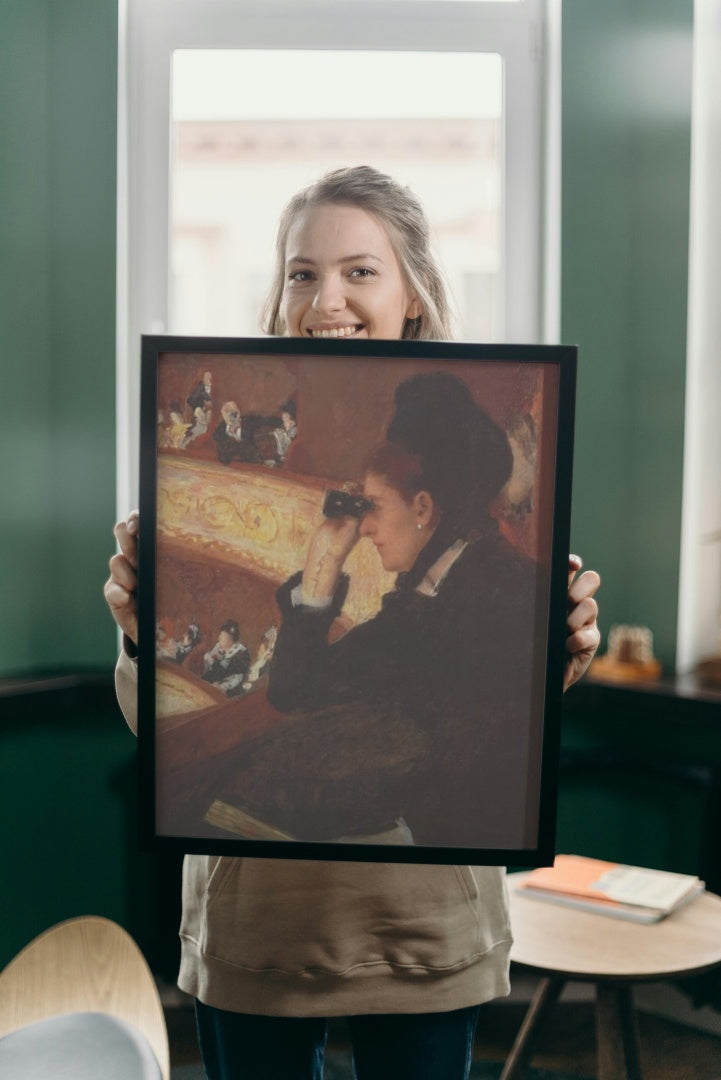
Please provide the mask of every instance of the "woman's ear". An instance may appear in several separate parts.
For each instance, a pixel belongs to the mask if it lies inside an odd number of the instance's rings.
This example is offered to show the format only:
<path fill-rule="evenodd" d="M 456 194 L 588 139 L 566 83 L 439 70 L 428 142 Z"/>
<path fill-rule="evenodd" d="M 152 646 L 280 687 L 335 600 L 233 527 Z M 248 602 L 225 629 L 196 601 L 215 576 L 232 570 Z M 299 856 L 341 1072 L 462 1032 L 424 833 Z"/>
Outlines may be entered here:
<path fill-rule="evenodd" d="M 415 319 L 421 316 L 423 312 L 422 306 L 420 300 L 414 296 L 411 300 L 405 315 L 406 319 Z"/>
<path fill-rule="evenodd" d="M 431 494 L 425 490 L 421 490 L 415 494 L 413 504 L 416 517 L 416 524 L 420 527 L 436 526 L 436 510 L 435 503 Z"/>

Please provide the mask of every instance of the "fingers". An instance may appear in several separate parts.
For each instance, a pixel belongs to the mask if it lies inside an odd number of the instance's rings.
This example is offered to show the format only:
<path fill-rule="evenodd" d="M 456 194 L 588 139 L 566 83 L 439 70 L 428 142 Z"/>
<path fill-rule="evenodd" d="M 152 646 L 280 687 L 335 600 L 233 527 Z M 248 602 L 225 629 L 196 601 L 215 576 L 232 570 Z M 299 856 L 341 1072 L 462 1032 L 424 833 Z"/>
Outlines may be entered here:
<path fill-rule="evenodd" d="M 121 552 L 113 555 L 109 561 L 110 575 L 104 586 L 104 596 L 113 617 L 120 629 L 136 644 L 138 639 L 137 606 L 136 594 L 137 586 L 138 546 L 137 542 L 139 523 L 138 511 L 133 511 L 125 521 L 117 522 L 113 531 Z"/>
<path fill-rule="evenodd" d="M 352 517 L 335 518 L 325 519 L 316 532 L 319 547 L 323 546 L 330 554 L 343 561 L 359 537 L 359 523 L 357 519 Z"/>
<path fill-rule="evenodd" d="M 114 620 L 123 632 L 137 645 L 138 637 L 137 608 L 135 593 L 130 591 L 118 582 L 112 574 L 104 586 L 104 595 Z"/>
<path fill-rule="evenodd" d="M 134 511 L 129 514 L 127 519 L 116 524 L 113 531 L 122 554 L 132 566 L 137 567 L 138 555 L 138 543 L 139 519 L 138 511 Z"/>
<path fill-rule="evenodd" d="M 566 650 L 568 655 L 564 683 L 564 690 L 576 682 L 587 669 L 600 644 L 600 633 L 597 625 L 598 605 L 594 597 L 601 583 L 600 576 L 594 571 L 586 571 L 575 577 L 582 567 L 582 560 L 576 555 L 569 557 L 569 579 Z"/>
<path fill-rule="evenodd" d="M 583 562 L 580 556 L 573 554 L 569 554 L 568 579 L 568 586 L 570 587 L 577 572 L 581 570 Z"/>
<path fill-rule="evenodd" d="M 601 579 L 599 574 L 595 571 L 590 570 L 584 572 L 574 580 L 569 570 L 569 588 L 568 592 L 569 604 L 569 609 L 582 602 L 586 598 L 594 596 L 601 584 Z"/>
<path fill-rule="evenodd" d="M 593 623 L 569 634 L 566 639 L 566 650 L 569 655 L 586 654 L 589 656 L 589 662 L 595 653 L 600 643 L 600 632 L 596 624 Z"/>
<path fill-rule="evenodd" d="M 577 602 L 569 606 L 566 623 L 568 634 L 573 633 L 579 630 L 585 626 L 590 626 L 595 624 L 598 616 L 598 604 L 592 595 L 586 595 Z"/>
<path fill-rule="evenodd" d="M 128 611 L 134 612 L 135 606 L 135 593 L 124 586 L 112 575 L 106 582 L 104 586 L 104 596 L 114 616 L 124 617 Z"/>
<path fill-rule="evenodd" d="M 116 554 L 109 559 L 110 577 L 110 581 L 118 585 L 128 592 L 135 593 L 137 589 L 137 572 L 135 567 L 124 555 Z"/>

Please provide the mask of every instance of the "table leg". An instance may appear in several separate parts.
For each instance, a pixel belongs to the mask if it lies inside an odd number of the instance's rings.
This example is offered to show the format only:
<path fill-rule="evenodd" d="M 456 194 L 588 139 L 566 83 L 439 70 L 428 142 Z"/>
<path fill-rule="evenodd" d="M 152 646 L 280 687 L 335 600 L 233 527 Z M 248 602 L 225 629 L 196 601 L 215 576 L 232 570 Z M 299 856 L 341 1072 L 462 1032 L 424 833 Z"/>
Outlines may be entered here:
<path fill-rule="evenodd" d="M 542 1021 L 557 1001 L 566 979 L 555 977 L 546 977 L 540 981 L 501 1074 L 500 1080 L 520 1080 L 530 1061 L 536 1037 Z"/>
<path fill-rule="evenodd" d="M 641 1071 L 637 1022 L 633 1006 L 631 985 L 627 983 L 611 983 L 597 983 L 597 1009 L 596 1013 L 599 1080 L 643 1080 Z"/>

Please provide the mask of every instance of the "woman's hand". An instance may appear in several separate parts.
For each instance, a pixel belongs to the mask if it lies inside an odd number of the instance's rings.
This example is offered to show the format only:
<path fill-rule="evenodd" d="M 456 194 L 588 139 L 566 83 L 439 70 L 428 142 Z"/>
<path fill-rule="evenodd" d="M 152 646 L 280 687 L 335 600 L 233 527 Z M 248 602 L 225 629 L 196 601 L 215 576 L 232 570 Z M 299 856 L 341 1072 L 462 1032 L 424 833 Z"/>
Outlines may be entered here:
<path fill-rule="evenodd" d="M 566 646 L 567 656 L 564 679 L 564 692 L 584 674 L 591 662 L 600 642 L 600 633 L 597 626 L 598 605 L 593 597 L 601 583 L 599 575 L 594 571 L 586 571 L 576 578 L 576 574 L 582 569 L 582 560 L 577 555 L 569 555 L 567 633 Z"/>
<path fill-rule="evenodd" d="M 138 640 L 137 590 L 138 544 L 139 516 L 138 511 L 132 511 L 126 521 L 117 522 L 113 531 L 121 551 L 109 560 L 110 576 L 104 585 L 104 596 L 115 621 L 125 635 L 136 645 Z"/>
<path fill-rule="evenodd" d="M 325 599 L 333 596 L 345 559 L 357 541 L 359 532 L 359 520 L 353 517 L 325 518 L 312 537 L 306 559 L 302 580 L 302 589 L 304 600 Z"/>

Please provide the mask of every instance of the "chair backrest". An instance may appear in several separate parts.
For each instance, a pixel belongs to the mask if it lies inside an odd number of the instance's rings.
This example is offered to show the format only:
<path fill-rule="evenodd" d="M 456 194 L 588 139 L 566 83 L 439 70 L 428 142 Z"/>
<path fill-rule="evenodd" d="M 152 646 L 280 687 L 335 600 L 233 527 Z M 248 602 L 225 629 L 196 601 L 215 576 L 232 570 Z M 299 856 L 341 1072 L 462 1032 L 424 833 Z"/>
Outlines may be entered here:
<path fill-rule="evenodd" d="M 157 1059 L 164 1080 L 169 1080 L 169 1053 L 166 1023 L 156 984 L 141 951 L 127 932 L 111 920 L 95 916 L 83 916 L 54 925 L 31 942 L 0 972 L 0 1037 L 35 1021 L 71 1013 L 94 1012 L 113 1016 L 133 1026 L 145 1036 Z"/>

